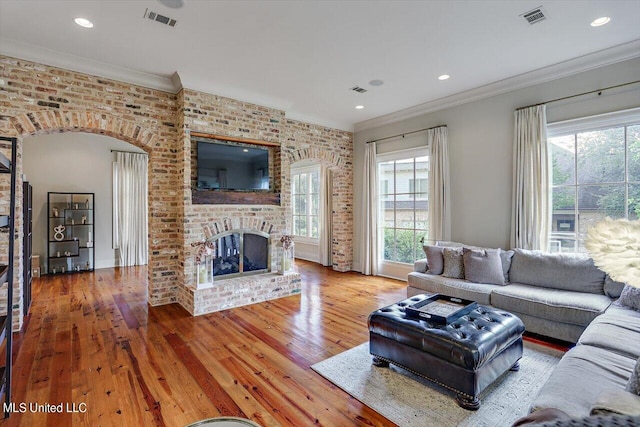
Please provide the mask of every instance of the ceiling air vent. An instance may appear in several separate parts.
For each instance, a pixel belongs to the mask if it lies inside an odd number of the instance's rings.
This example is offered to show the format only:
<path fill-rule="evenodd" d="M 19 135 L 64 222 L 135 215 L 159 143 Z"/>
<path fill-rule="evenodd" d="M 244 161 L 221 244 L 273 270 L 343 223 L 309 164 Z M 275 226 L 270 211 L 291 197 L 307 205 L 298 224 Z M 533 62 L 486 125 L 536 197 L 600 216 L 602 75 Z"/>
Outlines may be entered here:
<path fill-rule="evenodd" d="M 144 17 L 157 22 L 173 27 L 177 24 L 176 20 L 146 9 L 144 15 Z"/>
<path fill-rule="evenodd" d="M 362 88 L 358 86 L 353 86 L 355 87 L 350 88 L 350 90 L 360 93 L 363 93 L 367 92 L 367 89 Z"/>
<path fill-rule="evenodd" d="M 544 9 L 540 6 L 521 15 L 527 22 L 531 25 L 538 23 L 546 19 L 546 17 Z"/>

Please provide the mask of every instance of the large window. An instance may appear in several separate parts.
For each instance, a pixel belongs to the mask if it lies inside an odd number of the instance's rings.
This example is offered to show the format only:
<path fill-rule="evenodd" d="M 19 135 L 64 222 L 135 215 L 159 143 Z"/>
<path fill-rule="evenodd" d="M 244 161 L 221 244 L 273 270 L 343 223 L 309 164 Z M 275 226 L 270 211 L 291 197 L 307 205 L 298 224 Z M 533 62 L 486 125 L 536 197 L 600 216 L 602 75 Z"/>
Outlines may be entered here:
<path fill-rule="evenodd" d="M 632 114 L 621 112 L 617 120 L 613 115 L 601 116 L 572 122 L 549 125 L 549 151 L 551 159 L 552 177 L 552 213 L 550 250 L 554 252 L 585 252 L 584 243 L 589 227 L 606 217 L 637 219 L 640 215 L 640 113 Z"/>
<path fill-rule="evenodd" d="M 319 220 L 320 174 L 319 167 L 296 170 L 292 172 L 292 194 L 293 216 L 293 233 L 296 237 L 319 239 Z"/>
<path fill-rule="evenodd" d="M 382 155 L 378 157 L 379 195 L 379 241 L 381 245 L 380 255 L 383 261 L 406 263 L 412 263 L 422 256 L 422 239 L 427 235 L 428 219 L 427 211 L 428 205 L 428 156 L 416 155 L 415 151 L 401 155 L 388 156 Z"/>

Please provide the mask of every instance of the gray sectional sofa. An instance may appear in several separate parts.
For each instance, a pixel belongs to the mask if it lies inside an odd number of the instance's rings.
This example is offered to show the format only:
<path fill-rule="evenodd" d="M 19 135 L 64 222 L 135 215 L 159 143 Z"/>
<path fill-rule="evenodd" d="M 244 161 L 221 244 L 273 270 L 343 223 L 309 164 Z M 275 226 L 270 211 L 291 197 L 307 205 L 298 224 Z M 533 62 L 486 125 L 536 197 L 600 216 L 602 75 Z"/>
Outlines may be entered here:
<path fill-rule="evenodd" d="M 460 278 L 447 277 L 441 274 L 432 274 L 426 259 L 415 263 L 415 271 L 408 274 L 408 297 L 423 293 L 440 293 L 455 297 L 472 300 L 484 305 L 488 305 L 514 313 L 524 321 L 527 331 L 570 342 L 576 342 L 587 326 L 599 315 L 603 313 L 620 294 L 625 284 L 614 282 L 595 266 L 590 258 L 546 253 L 517 249 L 513 251 L 501 251 L 503 271 L 506 279 L 505 284 L 476 283 Z M 510 257 L 510 263 L 503 260 Z"/>
<path fill-rule="evenodd" d="M 473 282 L 467 279 L 447 277 L 430 270 L 428 260 L 420 260 L 415 263 L 415 271 L 409 274 L 407 294 L 411 296 L 424 293 L 439 293 L 475 301 L 514 313 L 522 319 L 527 331 L 577 344 L 564 356 L 532 405 L 531 410 L 538 411 L 553 408 L 573 419 L 600 413 L 614 413 L 632 415 L 640 422 L 640 398 L 638 389 L 629 390 L 632 374 L 640 364 L 640 305 L 635 310 L 615 303 L 623 291 L 625 285 L 613 281 L 595 266 L 589 257 L 577 257 L 517 249 L 513 251 L 499 250 L 505 279 L 502 284 Z M 440 268 L 436 250 L 427 251 L 436 270 Z"/>

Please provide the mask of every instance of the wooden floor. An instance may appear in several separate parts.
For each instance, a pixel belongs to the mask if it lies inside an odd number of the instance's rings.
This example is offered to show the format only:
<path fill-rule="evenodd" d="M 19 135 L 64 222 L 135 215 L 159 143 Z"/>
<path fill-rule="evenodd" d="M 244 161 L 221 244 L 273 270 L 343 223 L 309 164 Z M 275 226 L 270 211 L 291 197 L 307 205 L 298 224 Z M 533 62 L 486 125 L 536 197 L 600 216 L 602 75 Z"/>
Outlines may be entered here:
<path fill-rule="evenodd" d="M 83 274 L 47 277 L 34 280 L 32 311 L 22 332 L 15 335 L 13 397 L 17 410 L 26 407 L 25 413 L 15 413 L 0 424 L 11 426 L 181 426 L 202 419 L 224 415 L 250 418 L 263 426 L 391 426 L 395 425 L 310 370 L 310 366 L 368 340 L 367 317 L 371 311 L 405 298 L 406 283 L 393 280 L 350 273 L 338 273 L 311 263 L 297 262 L 302 278 L 302 292 L 298 295 L 193 318 L 177 304 L 153 308 L 146 303 L 146 268 L 105 269 Z M 62 404 L 64 413 L 45 413 L 34 404 L 55 406 Z"/>

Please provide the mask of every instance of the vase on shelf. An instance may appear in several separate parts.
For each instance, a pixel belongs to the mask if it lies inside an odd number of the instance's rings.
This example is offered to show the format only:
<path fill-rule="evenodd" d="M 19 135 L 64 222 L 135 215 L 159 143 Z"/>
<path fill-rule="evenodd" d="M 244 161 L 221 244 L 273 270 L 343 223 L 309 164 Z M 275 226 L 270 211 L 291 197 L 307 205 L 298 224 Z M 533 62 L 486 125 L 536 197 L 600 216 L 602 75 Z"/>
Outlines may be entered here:
<path fill-rule="evenodd" d="M 213 257 L 210 255 L 203 255 L 195 257 L 195 262 L 197 281 L 197 289 L 213 284 Z"/>
<path fill-rule="evenodd" d="M 293 272 L 295 264 L 295 256 L 294 251 L 295 245 L 293 241 L 293 237 L 285 234 L 282 237 L 280 241 L 276 246 L 277 260 L 277 273 L 283 275 L 289 272 Z"/>

